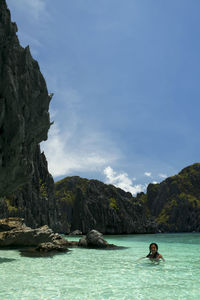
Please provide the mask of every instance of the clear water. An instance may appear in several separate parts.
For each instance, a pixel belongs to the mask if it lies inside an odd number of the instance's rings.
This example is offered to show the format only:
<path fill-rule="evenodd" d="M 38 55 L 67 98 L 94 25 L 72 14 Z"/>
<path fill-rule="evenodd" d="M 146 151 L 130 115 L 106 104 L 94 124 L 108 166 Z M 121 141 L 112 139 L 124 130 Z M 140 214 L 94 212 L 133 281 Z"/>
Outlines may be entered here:
<path fill-rule="evenodd" d="M 150 300 L 157 299 L 165 300 L 190 299 L 200 299 L 200 234 L 194 233 L 190 234 L 165 234 L 143 235 L 105 236 L 107 241 L 118 245 L 130 247 L 124 250 L 112 250 L 74 249 L 69 253 L 58 255 L 51 258 L 36 258 L 22 257 L 17 250 L 0 250 L 0 299 L 4 300 L 41 299 L 82 299 L 111 299 L 127 300 L 134 299 Z M 165 258 L 167 262 L 153 263 L 147 259 L 138 260 L 139 258 L 148 254 L 148 247 L 151 242 L 156 242 L 159 246 L 159 251 Z M 69 238 L 73 241 L 77 238 Z"/>

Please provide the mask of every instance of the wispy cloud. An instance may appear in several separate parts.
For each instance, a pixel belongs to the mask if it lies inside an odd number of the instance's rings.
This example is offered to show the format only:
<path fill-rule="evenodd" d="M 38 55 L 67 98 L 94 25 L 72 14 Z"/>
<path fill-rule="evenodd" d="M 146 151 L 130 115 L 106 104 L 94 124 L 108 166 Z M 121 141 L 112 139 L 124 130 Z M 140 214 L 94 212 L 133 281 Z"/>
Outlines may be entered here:
<path fill-rule="evenodd" d="M 167 178 L 167 175 L 165 174 L 161 174 L 160 172 L 159 177 L 163 179 Z"/>
<path fill-rule="evenodd" d="M 118 173 L 115 171 L 109 166 L 108 166 L 104 169 L 104 173 L 106 176 L 106 182 L 109 184 L 113 184 L 113 185 L 122 189 L 128 192 L 130 192 L 134 195 L 135 195 L 140 192 L 145 191 L 146 187 L 146 185 L 139 184 L 137 185 L 133 185 L 133 180 L 131 180 L 128 176 L 128 174 L 124 172 L 122 173 Z"/>
<path fill-rule="evenodd" d="M 144 175 L 148 177 L 151 177 L 151 172 L 145 172 Z"/>
<path fill-rule="evenodd" d="M 9 6 L 10 5 L 15 6 L 16 9 L 25 12 L 29 15 L 31 15 L 34 19 L 38 19 L 41 15 L 42 14 L 47 14 L 46 9 L 46 0 L 11 0 L 7 0 Z"/>

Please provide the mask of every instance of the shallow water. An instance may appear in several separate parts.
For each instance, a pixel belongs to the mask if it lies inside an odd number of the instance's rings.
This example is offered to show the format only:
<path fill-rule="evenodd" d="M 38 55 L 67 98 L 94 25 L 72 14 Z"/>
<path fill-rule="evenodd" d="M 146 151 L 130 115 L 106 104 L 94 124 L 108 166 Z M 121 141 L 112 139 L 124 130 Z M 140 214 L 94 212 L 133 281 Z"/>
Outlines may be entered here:
<path fill-rule="evenodd" d="M 130 247 L 123 250 L 111 250 L 75 249 L 68 253 L 46 258 L 34 258 L 22 257 L 17 250 L 0 250 L 0 299 L 4 300 L 41 299 L 82 299 L 80 300 L 89 299 L 117 299 L 121 300 L 140 299 L 144 300 L 149 299 L 173 300 L 182 299 L 200 299 L 200 234 L 196 233 L 189 234 L 165 234 L 143 235 L 105 236 L 106 241 L 117 245 Z M 153 263 L 147 259 L 138 260 L 139 258 L 148 254 L 148 247 L 151 242 L 156 242 L 159 246 L 159 251 L 165 258 L 167 262 Z M 76 238 L 69 237 L 70 240 L 76 240 Z"/>

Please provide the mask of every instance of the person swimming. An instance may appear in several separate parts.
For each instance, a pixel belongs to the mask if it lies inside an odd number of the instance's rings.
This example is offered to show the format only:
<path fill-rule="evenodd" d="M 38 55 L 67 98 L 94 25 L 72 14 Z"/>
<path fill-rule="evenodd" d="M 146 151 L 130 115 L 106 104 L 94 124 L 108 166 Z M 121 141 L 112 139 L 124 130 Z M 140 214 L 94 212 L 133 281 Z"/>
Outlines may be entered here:
<path fill-rule="evenodd" d="M 164 262 L 165 260 L 162 255 L 158 253 L 158 245 L 155 243 L 151 243 L 149 247 L 149 251 L 150 251 L 148 255 L 145 257 L 148 258 L 153 261 L 159 261 L 161 258 Z"/>

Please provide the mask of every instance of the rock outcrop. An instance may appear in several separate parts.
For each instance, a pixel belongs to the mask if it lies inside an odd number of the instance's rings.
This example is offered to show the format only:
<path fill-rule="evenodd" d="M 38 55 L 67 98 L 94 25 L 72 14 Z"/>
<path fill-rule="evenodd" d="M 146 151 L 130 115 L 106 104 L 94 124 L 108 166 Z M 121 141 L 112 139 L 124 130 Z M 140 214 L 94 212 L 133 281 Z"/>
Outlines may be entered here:
<path fill-rule="evenodd" d="M 56 196 L 57 201 L 60 207 L 61 215 L 61 223 L 64 219 L 69 225 L 68 232 L 78 229 L 85 234 L 91 230 L 94 229 L 105 234 L 141 233 L 152 233 L 157 231 L 156 224 L 151 219 L 146 217 L 144 205 L 130 194 L 122 190 L 111 185 L 107 185 L 99 181 L 86 179 L 75 176 L 76 177 L 68 177 L 60 181 L 55 184 Z"/>
<path fill-rule="evenodd" d="M 159 184 L 150 184 L 147 189 L 147 195 L 143 194 L 142 197 L 147 209 L 152 216 L 155 217 L 158 224 L 160 230 L 166 232 L 190 232 L 195 231 L 200 232 L 200 163 L 196 163 L 183 169 L 179 174 L 168 178 Z"/>
<path fill-rule="evenodd" d="M 109 244 L 103 237 L 103 234 L 95 230 L 91 230 L 91 231 L 87 233 L 87 235 L 82 237 L 79 241 L 78 246 L 81 247 L 85 248 L 102 249 L 116 250 L 119 249 L 125 249 L 125 247 L 120 247 L 113 244 Z"/>
<path fill-rule="evenodd" d="M 115 245 L 109 243 L 105 241 L 102 234 L 95 230 L 91 230 L 86 236 L 79 240 L 79 242 L 73 241 L 70 242 L 57 233 L 55 233 L 46 225 L 39 228 L 33 229 L 26 226 L 23 219 L 19 218 L 8 218 L 0 220 L 0 248 L 7 248 L 18 247 L 20 251 L 23 256 L 34 256 L 36 257 L 53 255 L 59 252 L 67 252 L 69 248 L 76 247 L 104 249 L 121 249 L 124 247 L 119 247 Z"/>
<path fill-rule="evenodd" d="M 8 218 L 0 220 L 0 247 L 6 247 L 10 246 L 23 247 L 37 246 L 37 249 L 44 249 L 44 245 L 46 244 L 48 249 L 51 245 L 60 249 L 67 250 L 67 246 L 69 245 L 68 241 L 63 238 L 58 233 L 54 233 L 47 225 L 45 225 L 39 228 L 34 229 L 27 227 L 21 218 Z"/>

